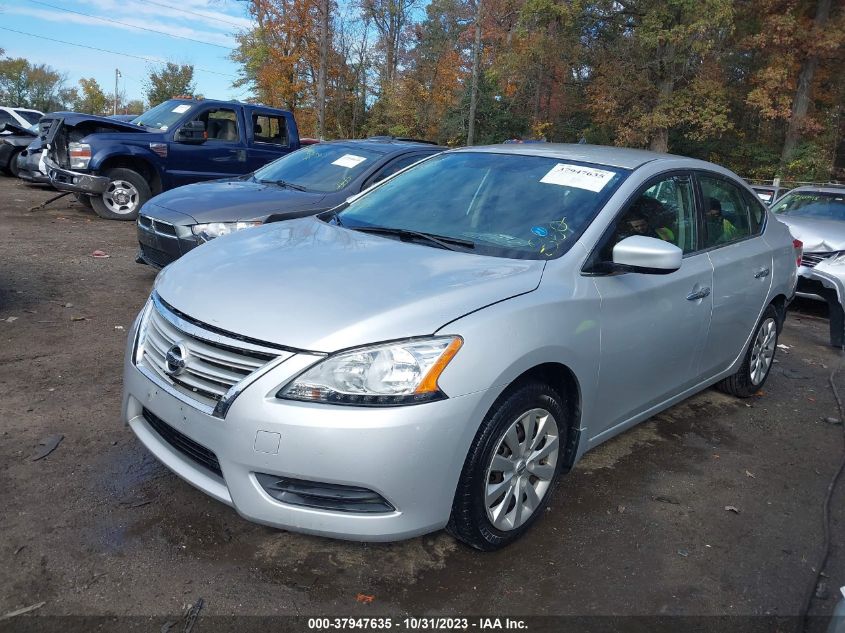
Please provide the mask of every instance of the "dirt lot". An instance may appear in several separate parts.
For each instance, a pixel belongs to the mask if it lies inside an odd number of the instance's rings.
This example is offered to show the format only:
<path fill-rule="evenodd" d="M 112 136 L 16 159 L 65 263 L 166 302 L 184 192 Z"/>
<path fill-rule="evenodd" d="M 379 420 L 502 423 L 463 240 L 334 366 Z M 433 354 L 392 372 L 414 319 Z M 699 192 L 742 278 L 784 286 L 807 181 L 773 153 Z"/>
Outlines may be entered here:
<path fill-rule="evenodd" d="M 27 211 L 53 192 L 0 177 L 0 571 L 0 614 L 42 602 L 38 615 L 146 615 L 146 630 L 155 631 L 200 597 L 206 602 L 199 623 L 216 615 L 543 615 L 793 615 L 799 610 L 821 544 L 821 501 L 841 454 L 843 428 L 823 420 L 838 413 L 826 379 L 838 356 L 828 345 L 824 310 L 804 302 L 788 318 L 777 363 L 764 394 L 745 402 L 708 390 L 592 452 L 561 484 L 550 512 L 521 542 L 496 554 L 481 554 L 461 546 L 443 532 L 397 544 L 365 545 L 292 534 L 255 525 L 176 478 L 151 458 L 119 420 L 123 350 L 128 329 L 151 288 L 155 272 L 135 263 L 134 224 L 101 220 L 68 197 L 40 211 Z M 813 603 L 813 613 L 830 614 L 845 573 L 845 488 L 841 486 L 834 500 L 833 547 L 826 588 Z M 54 453 L 32 462 L 41 439 L 59 433 L 65 437 Z M 110 254 L 106 260 L 91 257 L 95 248 Z M 845 371 L 838 382 L 845 392 Z"/>

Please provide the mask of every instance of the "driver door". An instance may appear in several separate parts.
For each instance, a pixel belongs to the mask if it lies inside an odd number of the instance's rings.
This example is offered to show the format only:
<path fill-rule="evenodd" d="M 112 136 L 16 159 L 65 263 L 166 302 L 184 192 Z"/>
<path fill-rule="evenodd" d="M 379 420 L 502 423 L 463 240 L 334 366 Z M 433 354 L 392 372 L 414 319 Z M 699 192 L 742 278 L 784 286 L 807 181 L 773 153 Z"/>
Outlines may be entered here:
<path fill-rule="evenodd" d="M 624 428 L 625 423 L 700 381 L 703 348 L 709 331 L 712 307 L 713 268 L 707 254 L 699 251 L 699 216 L 696 206 L 693 180 L 689 173 L 678 172 L 653 178 L 629 203 L 606 233 L 594 255 L 593 269 L 602 271 L 601 263 L 612 261 L 612 248 L 619 241 L 636 233 L 672 242 L 683 250 L 684 255 L 680 269 L 669 274 L 619 273 L 594 273 L 593 280 L 600 299 L 601 360 L 598 379 L 600 398 L 596 407 L 595 428 L 599 433 L 590 440 L 600 441 Z"/>

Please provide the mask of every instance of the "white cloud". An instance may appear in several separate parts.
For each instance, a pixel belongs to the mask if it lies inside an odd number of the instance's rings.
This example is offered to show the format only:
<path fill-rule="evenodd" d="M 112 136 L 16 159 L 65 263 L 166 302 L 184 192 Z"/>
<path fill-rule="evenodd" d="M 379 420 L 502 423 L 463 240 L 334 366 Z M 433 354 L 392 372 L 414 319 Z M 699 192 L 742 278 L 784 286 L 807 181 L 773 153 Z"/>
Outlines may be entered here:
<path fill-rule="evenodd" d="M 201 22 L 207 27 L 214 29 L 230 32 L 240 29 L 249 29 L 252 25 L 252 21 L 243 15 L 240 10 L 237 15 L 209 8 L 208 0 L 160 0 L 162 5 L 172 5 L 172 9 L 160 5 L 147 3 L 142 0 L 134 0 L 128 3 L 121 0 L 83 0 L 84 3 L 95 6 L 107 15 L 123 21 L 123 16 L 130 15 L 143 15 L 169 21 L 176 20 L 184 21 L 194 24 Z"/>
<path fill-rule="evenodd" d="M 44 8 L 17 7 L 8 7 L 4 12 L 8 14 L 16 14 L 53 22 L 83 24 L 87 25 L 117 29 L 143 34 L 149 32 L 132 27 L 138 26 L 165 34 L 179 36 L 232 48 L 237 44 L 232 36 L 224 33 L 208 31 L 201 31 L 188 27 L 161 22 L 146 20 L 124 15 L 114 14 L 102 16 L 125 23 L 120 24 L 78 14 Z"/>

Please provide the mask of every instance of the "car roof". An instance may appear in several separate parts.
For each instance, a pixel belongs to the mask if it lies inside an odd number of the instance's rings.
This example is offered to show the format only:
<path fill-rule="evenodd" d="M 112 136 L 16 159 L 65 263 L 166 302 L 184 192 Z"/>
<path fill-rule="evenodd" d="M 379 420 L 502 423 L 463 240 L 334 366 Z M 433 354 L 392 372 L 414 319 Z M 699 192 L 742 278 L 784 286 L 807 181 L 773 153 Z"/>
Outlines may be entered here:
<path fill-rule="evenodd" d="M 614 167 L 633 170 L 647 163 L 659 160 L 678 160 L 682 159 L 697 163 L 701 166 L 710 165 L 705 162 L 674 155 L 638 149 L 582 144 L 542 143 L 530 144 L 502 144 L 461 148 L 453 151 L 459 152 L 474 151 L 497 153 L 536 156 L 599 164 Z"/>
<path fill-rule="evenodd" d="M 283 112 L 290 112 L 283 108 L 279 108 L 262 104 L 251 103 L 234 100 L 202 99 L 178 98 L 174 98 L 169 100 L 178 102 L 196 104 L 237 106 L 245 108 L 256 108 L 280 111 Z"/>
<path fill-rule="evenodd" d="M 432 153 L 436 153 L 447 150 L 448 148 L 431 144 L 426 142 L 422 142 L 393 139 L 347 139 L 345 140 L 336 140 L 320 143 L 326 145 L 343 145 L 351 147 L 363 147 L 368 149 L 385 155 L 416 150 L 427 151 Z"/>
<path fill-rule="evenodd" d="M 845 185 L 828 184 L 826 185 L 800 186 L 792 189 L 787 193 L 813 192 L 820 193 L 828 193 L 845 195 Z"/>

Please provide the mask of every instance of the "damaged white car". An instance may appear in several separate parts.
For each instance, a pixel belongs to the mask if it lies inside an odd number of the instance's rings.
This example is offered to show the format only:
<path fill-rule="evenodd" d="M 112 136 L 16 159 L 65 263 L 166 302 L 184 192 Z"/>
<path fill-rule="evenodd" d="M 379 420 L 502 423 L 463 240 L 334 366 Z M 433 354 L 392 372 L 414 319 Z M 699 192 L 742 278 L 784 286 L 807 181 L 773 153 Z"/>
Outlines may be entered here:
<path fill-rule="evenodd" d="M 793 236 L 804 244 L 796 294 L 808 298 L 827 301 L 830 308 L 830 325 L 831 345 L 838 347 L 845 345 L 845 237 L 845 185 L 828 185 L 827 186 L 799 187 L 786 194 L 772 206 L 772 210 L 780 221 L 788 225 Z"/>

